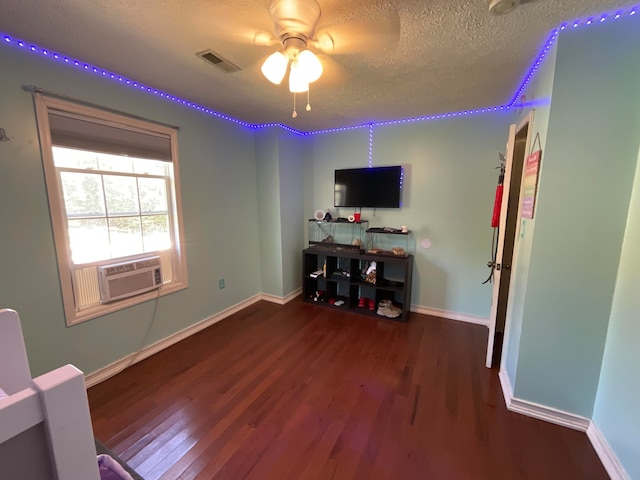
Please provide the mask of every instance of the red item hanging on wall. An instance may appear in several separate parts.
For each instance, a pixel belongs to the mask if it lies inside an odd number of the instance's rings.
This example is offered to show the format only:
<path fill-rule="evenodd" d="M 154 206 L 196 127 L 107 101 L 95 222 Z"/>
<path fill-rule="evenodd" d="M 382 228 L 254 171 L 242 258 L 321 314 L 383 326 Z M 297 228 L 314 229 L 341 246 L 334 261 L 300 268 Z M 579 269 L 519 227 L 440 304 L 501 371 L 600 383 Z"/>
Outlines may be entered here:
<path fill-rule="evenodd" d="M 499 184 L 496 189 L 496 193 L 495 198 L 492 218 L 491 225 L 493 228 L 497 228 L 499 226 L 503 192 L 503 185 Z"/>

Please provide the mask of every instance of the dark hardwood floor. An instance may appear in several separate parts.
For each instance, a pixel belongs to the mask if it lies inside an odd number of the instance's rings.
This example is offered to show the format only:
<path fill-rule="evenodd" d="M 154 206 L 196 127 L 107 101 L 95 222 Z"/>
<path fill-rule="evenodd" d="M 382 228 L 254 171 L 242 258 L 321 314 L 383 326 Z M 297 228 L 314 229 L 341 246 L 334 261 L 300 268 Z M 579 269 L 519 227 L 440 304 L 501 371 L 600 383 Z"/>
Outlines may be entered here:
<path fill-rule="evenodd" d="M 604 479 L 608 478 L 585 434 L 506 411 L 496 371 L 484 368 L 487 328 L 413 313 L 406 324 L 322 308 L 296 300 L 283 307 L 262 301 L 88 389 L 95 436 L 147 479 L 380 479 Z"/>

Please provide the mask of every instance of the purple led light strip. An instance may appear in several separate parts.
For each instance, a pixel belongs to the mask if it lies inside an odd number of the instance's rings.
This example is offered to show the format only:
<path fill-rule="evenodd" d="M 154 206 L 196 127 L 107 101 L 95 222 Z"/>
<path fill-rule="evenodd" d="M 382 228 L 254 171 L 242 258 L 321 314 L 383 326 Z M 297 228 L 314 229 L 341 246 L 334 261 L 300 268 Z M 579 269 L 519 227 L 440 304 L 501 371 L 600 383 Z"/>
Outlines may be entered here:
<path fill-rule="evenodd" d="M 368 154 L 369 154 L 368 162 L 368 166 L 371 167 L 373 166 L 373 126 L 371 123 L 369 126 L 369 150 Z"/>
<path fill-rule="evenodd" d="M 2 35 L 4 43 L 43 56 L 104 78 L 108 78 L 116 82 L 179 104 L 221 119 L 226 120 L 251 129 L 258 129 L 270 127 L 278 127 L 298 135 L 305 136 L 316 134 L 338 132 L 364 128 L 369 128 L 369 164 L 372 165 L 372 155 L 373 127 L 402 124 L 464 116 L 507 110 L 517 107 L 516 102 L 531 80 L 556 40 L 560 32 L 569 29 L 599 24 L 609 21 L 614 21 L 624 17 L 631 17 L 638 13 L 640 6 L 635 6 L 627 10 L 622 9 L 612 13 L 606 13 L 571 22 L 565 22 L 555 29 L 551 31 L 540 52 L 527 72 L 523 80 L 510 102 L 504 105 L 402 119 L 369 123 L 358 125 L 306 132 L 300 131 L 279 123 L 255 124 L 245 122 L 143 84 L 90 64 L 6 35 Z"/>
<path fill-rule="evenodd" d="M 565 22 L 555 29 L 551 31 L 540 52 L 527 72 L 521 84 L 508 104 L 512 108 L 516 103 L 521 95 L 528 85 L 538 68 L 542 63 L 550 49 L 557 39 L 561 31 L 603 23 L 607 21 L 617 20 L 626 16 L 630 17 L 637 14 L 640 6 L 635 6 L 626 11 L 624 10 L 619 10 L 613 13 L 603 13 L 596 16 L 592 16 L 582 20 L 579 19 L 572 22 Z"/>
<path fill-rule="evenodd" d="M 201 112 L 253 129 L 259 128 L 257 125 L 251 124 L 220 113 L 213 110 L 162 91 L 120 75 L 68 56 L 55 52 L 49 50 L 7 35 L 2 35 L 3 43 L 37 54 L 95 75 L 101 77 L 110 79 L 117 83 L 133 88 L 182 105 Z M 281 127 L 296 132 L 296 131 L 285 126 L 277 124 Z"/>

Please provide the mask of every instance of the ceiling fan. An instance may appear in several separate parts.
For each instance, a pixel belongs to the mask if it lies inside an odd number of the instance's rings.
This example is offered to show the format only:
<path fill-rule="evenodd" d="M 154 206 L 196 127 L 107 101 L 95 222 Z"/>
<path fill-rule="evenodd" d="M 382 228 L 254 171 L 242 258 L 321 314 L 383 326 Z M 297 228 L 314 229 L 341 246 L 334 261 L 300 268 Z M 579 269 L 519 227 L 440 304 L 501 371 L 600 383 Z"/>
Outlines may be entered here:
<path fill-rule="evenodd" d="M 261 62 L 262 75 L 275 84 L 281 84 L 287 75 L 288 88 L 294 97 L 293 117 L 298 116 L 295 107 L 296 93 L 307 93 L 307 110 L 311 109 L 309 102 L 309 85 L 319 79 L 323 74 L 328 82 L 335 83 L 338 78 L 343 78 L 344 66 L 339 64 L 332 58 L 336 55 L 348 55 L 351 61 L 357 53 L 377 52 L 381 49 L 394 48 L 400 36 L 400 20 L 397 8 L 391 3 L 369 2 L 362 0 L 356 16 L 344 0 L 270 0 L 268 7 L 270 22 L 265 22 L 252 10 L 246 11 L 257 16 L 234 25 L 232 21 L 220 21 L 225 16 L 220 14 L 215 22 L 215 35 L 224 40 L 270 48 L 271 52 Z M 270 23 L 273 27 L 269 33 L 265 28 Z M 278 45 L 277 51 L 273 51 L 274 45 Z M 246 4 L 251 5 L 258 0 Z"/>
<path fill-rule="evenodd" d="M 323 71 L 323 66 L 315 53 L 308 49 L 308 45 L 314 41 L 315 29 L 321 14 L 320 5 L 314 0 L 271 0 L 269 7 L 269 13 L 274 23 L 276 35 L 282 45 L 282 49 L 271 54 L 262 64 L 261 71 L 268 80 L 275 84 L 280 84 L 285 76 L 290 64 L 289 89 L 294 95 L 294 109 L 292 115 L 295 119 L 297 115 L 295 107 L 295 93 L 309 92 L 309 84 L 319 79 Z M 328 48 L 332 46 L 332 38 L 327 34 L 322 38 Z M 306 111 L 312 110 L 307 97 Z"/>

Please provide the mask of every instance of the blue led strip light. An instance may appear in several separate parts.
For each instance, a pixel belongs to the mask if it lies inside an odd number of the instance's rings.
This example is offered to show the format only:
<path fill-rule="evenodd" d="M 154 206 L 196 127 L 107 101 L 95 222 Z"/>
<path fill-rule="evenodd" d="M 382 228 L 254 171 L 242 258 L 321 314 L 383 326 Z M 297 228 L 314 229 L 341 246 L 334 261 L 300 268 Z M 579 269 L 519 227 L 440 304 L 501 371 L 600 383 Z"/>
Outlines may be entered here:
<path fill-rule="evenodd" d="M 369 128 L 369 126 L 374 124 L 368 123 L 364 124 L 361 124 L 349 126 L 333 128 L 331 129 L 318 130 L 311 132 L 306 132 L 309 134 L 315 134 L 330 133 L 346 131 L 364 128 Z"/>
<path fill-rule="evenodd" d="M 373 126 L 371 123 L 369 126 L 369 151 L 368 166 L 371 167 L 373 166 Z"/>
<path fill-rule="evenodd" d="M 515 93 L 508 105 L 512 106 L 517 102 L 521 95 L 528 85 L 538 68 L 544 60 L 547 54 L 557 39 L 560 30 L 556 28 L 550 34 L 543 46 L 540 52 L 529 69 L 523 81 L 518 89 Z"/>
<path fill-rule="evenodd" d="M 226 120 L 251 129 L 256 129 L 271 126 L 276 126 L 297 134 L 303 133 L 287 126 L 275 123 L 258 125 L 245 122 L 205 107 L 138 82 L 118 74 L 68 56 L 55 52 L 49 50 L 19 39 L 16 39 L 8 35 L 1 35 L 4 43 L 67 65 L 103 78 L 109 79 L 115 82 L 156 96 L 224 120 Z"/>
<path fill-rule="evenodd" d="M 424 116 L 377 122 L 370 122 L 365 124 L 314 131 L 309 133 L 314 134 L 331 133 L 363 128 L 369 128 L 383 126 L 420 122 L 425 121 L 442 119 L 467 116 L 478 114 L 508 110 L 512 108 L 511 104 L 499 106 L 453 112 Z"/>
<path fill-rule="evenodd" d="M 581 20 L 580 19 L 570 22 L 565 22 L 555 29 L 551 31 L 549 36 L 538 55 L 525 76 L 523 81 L 511 100 L 507 106 L 514 106 L 534 75 L 538 68 L 542 63 L 550 49 L 557 39 L 561 31 L 599 24 L 613 20 L 617 20 L 626 16 L 633 16 L 638 13 L 640 6 L 636 6 L 626 10 L 619 10 L 613 13 L 604 13 Z"/>
<path fill-rule="evenodd" d="M 254 129 L 259 129 L 273 127 L 281 128 L 282 129 L 301 136 L 306 136 L 312 134 L 312 132 L 306 132 L 297 130 L 290 127 L 286 125 L 278 123 L 265 123 L 263 124 L 250 124 L 250 127 Z"/>
<path fill-rule="evenodd" d="M 554 43 L 557 39 L 560 32 L 569 29 L 599 24 L 609 21 L 614 21 L 624 17 L 630 17 L 636 15 L 640 10 L 640 5 L 627 9 L 622 9 L 612 13 L 604 13 L 581 20 L 563 23 L 558 27 L 551 31 L 540 52 L 531 66 L 510 102 L 504 105 L 409 118 L 386 121 L 373 122 L 357 125 L 306 132 L 300 131 L 279 123 L 255 124 L 248 123 L 159 90 L 90 64 L 46 49 L 1 33 L 4 43 L 79 69 L 97 76 L 110 79 L 117 83 L 145 92 L 221 119 L 226 120 L 251 129 L 258 129 L 270 127 L 278 127 L 300 136 L 347 131 L 362 128 L 368 128 L 370 136 L 369 155 L 369 162 L 372 166 L 372 135 L 373 127 L 403 124 L 480 114 L 512 109 L 517 107 L 516 102 L 528 85 Z"/>

